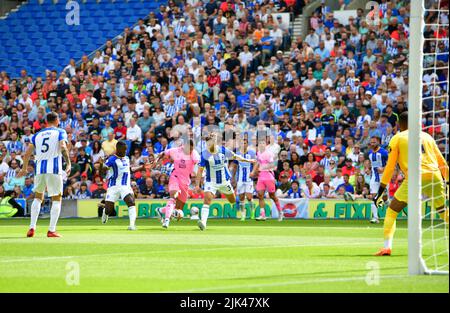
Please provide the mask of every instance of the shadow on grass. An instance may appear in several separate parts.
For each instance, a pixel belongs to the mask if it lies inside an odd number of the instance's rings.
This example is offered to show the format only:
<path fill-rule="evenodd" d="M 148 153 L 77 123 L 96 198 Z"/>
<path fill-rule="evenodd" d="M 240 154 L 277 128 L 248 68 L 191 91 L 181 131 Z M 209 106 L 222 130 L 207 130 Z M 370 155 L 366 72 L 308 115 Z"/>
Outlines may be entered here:
<path fill-rule="evenodd" d="M 272 275 L 260 276 L 244 277 L 236 278 L 224 279 L 225 281 L 246 280 L 252 280 L 273 279 L 277 279 L 285 277 L 288 278 L 302 277 L 319 276 L 325 275 L 340 274 L 340 275 L 349 273 L 366 275 L 369 270 L 365 269 L 351 270 L 345 270 L 345 273 L 341 270 L 331 271 L 309 272 L 303 273 L 291 273 L 283 275 Z M 403 269 L 407 269 L 406 265 L 405 267 L 388 267 L 393 270 L 397 269 L 401 270 Z"/>
<path fill-rule="evenodd" d="M 33 240 L 29 238 L 28 238 L 24 235 L 25 236 L 9 237 L 1 237 L 0 235 L 0 240 L 15 240 L 19 239 L 26 240 Z"/>
<path fill-rule="evenodd" d="M 343 258 L 348 257 L 369 257 L 380 258 L 379 256 L 375 256 L 374 254 L 344 254 L 340 255 L 338 254 L 335 254 L 331 255 L 313 255 L 316 257 L 333 257 L 331 258 L 339 257 Z M 383 258 L 390 258 L 405 257 L 408 255 L 406 254 L 395 254 L 390 256 L 386 256 L 380 257 Z"/>

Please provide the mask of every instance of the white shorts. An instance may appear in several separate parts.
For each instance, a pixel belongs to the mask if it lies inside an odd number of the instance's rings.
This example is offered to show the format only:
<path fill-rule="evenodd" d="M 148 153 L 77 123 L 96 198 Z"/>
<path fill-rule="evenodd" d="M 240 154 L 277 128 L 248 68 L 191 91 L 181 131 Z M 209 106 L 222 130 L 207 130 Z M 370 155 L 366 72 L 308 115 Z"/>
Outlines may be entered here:
<path fill-rule="evenodd" d="M 253 182 L 238 182 L 237 185 L 237 194 L 240 195 L 245 193 L 249 193 L 253 194 L 254 190 L 254 186 Z"/>
<path fill-rule="evenodd" d="M 124 200 L 125 197 L 130 194 L 132 195 L 134 194 L 132 188 L 128 186 L 111 186 L 113 187 L 108 187 L 106 195 L 105 201 L 111 202 L 115 202 L 119 200 L 119 199 Z"/>
<path fill-rule="evenodd" d="M 226 182 L 222 184 L 218 184 L 211 182 L 205 182 L 204 188 L 204 192 L 210 192 L 214 194 L 218 191 L 223 194 L 227 195 L 232 194 L 234 194 L 234 190 L 231 184 L 231 182 Z"/>
<path fill-rule="evenodd" d="M 37 174 L 34 178 L 34 192 L 44 193 L 46 189 L 49 197 L 57 196 L 62 195 L 63 191 L 63 179 L 62 175 L 58 174 Z"/>

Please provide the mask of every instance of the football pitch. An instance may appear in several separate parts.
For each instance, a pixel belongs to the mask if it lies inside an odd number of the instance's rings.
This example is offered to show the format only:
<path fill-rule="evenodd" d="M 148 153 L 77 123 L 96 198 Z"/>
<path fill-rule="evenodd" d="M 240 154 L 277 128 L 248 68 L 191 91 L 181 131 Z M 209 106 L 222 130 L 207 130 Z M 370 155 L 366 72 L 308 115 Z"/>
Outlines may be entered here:
<path fill-rule="evenodd" d="M 48 219 L 39 219 L 36 238 L 25 238 L 30 219 L 0 220 L 0 292 L 238 292 L 449 292 L 449 276 L 407 276 L 407 236 L 406 221 L 398 221 L 392 257 L 378 257 L 372 256 L 383 244 L 383 224 L 372 225 L 365 221 L 307 220 L 268 221 L 208 220 L 208 230 L 202 232 L 196 227 L 196 222 L 186 219 L 179 222 L 173 221 L 169 229 L 164 231 L 156 219 L 137 219 L 138 231 L 126 231 L 128 219 L 111 219 L 105 226 L 97 219 L 61 219 L 57 228 L 64 238 L 46 238 Z"/>

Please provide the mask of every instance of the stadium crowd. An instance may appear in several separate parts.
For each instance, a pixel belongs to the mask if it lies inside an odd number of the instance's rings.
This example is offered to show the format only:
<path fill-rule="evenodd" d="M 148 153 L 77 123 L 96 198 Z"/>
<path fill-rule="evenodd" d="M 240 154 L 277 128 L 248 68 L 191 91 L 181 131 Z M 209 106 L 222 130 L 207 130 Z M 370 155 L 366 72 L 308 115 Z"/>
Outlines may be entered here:
<path fill-rule="evenodd" d="M 59 113 L 62 127 L 68 132 L 73 170 L 66 178 L 64 199 L 102 198 L 106 191 L 106 180 L 99 175 L 99 159 L 112 153 L 117 140 L 127 140 L 132 167 L 141 168 L 133 174 L 132 185 L 137 198 L 166 198 L 170 163 L 165 164 L 150 173 L 143 164 L 147 164 L 154 154 L 176 145 L 180 135 L 190 129 L 199 140 L 201 126 L 216 125 L 221 129 L 232 127 L 242 130 L 263 125 L 275 130 L 279 151 L 276 175 L 280 196 L 298 195 L 299 187 L 308 198 L 341 198 L 346 191 L 358 198 L 370 198 L 368 185 L 372 174 L 371 165 L 368 155 L 373 137 L 379 138 L 380 145 L 386 149 L 390 139 L 397 131 L 397 115 L 408 108 L 408 72 L 409 1 L 380 1 L 379 20 L 362 9 L 344 25 L 334 17 L 334 12 L 323 2 L 313 14 L 306 37 L 292 37 L 290 25 L 284 22 L 280 13 L 298 14 L 310 1 L 280 0 L 196 0 L 170 1 L 131 28 L 126 28 L 116 43 L 111 40 L 90 59 L 85 55 L 78 65 L 73 59 L 63 72 L 48 71 L 45 77 L 30 77 L 24 69 L 20 77 L 13 79 L 4 72 L 0 73 L 0 196 L 12 189 L 17 197 L 30 198 L 33 193 L 33 176 L 15 178 L 33 134 L 45 127 L 45 114 L 53 110 Z M 443 71 L 425 73 L 424 97 L 435 95 L 434 100 L 424 101 L 424 111 L 440 112 L 426 115 L 424 126 L 438 138 L 448 136 L 448 117 L 443 109 L 448 108 L 448 73 Z M 425 52 L 439 53 L 425 60 L 429 66 L 448 64 L 448 14 L 440 14 L 447 26 L 437 30 L 427 27 L 425 38 L 447 38 L 434 45 L 435 41 L 426 41 Z M 392 180 L 388 190 L 391 196 L 402 182 L 402 176 L 399 172 Z M 434 12 L 427 16 L 429 21 L 437 20 Z M 192 192 L 194 198 L 203 196 Z M 345 9 L 345 1 L 339 1 Z"/>

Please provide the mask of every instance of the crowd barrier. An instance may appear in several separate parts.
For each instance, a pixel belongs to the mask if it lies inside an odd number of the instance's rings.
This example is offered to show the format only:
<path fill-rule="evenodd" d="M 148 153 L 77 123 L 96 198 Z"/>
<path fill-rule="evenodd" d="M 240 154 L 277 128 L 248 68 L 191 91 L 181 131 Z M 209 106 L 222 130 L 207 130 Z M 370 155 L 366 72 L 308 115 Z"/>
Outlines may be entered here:
<path fill-rule="evenodd" d="M 280 199 L 280 203 L 283 209 L 285 218 L 290 219 L 336 219 L 359 220 L 371 218 L 371 208 L 372 202 L 367 200 L 361 200 L 350 202 L 342 200 L 314 199 Z M 62 204 L 61 215 L 62 218 L 93 218 L 99 216 L 98 204 L 100 199 L 88 199 L 86 200 L 63 200 Z M 224 199 L 216 199 L 210 206 L 210 218 L 241 218 L 240 213 L 236 207 Z M 136 205 L 138 217 L 145 218 L 153 218 L 157 217 L 156 208 L 166 206 L 167 199 L 136 199 Z M 183 210 L 185 216 L 190 216 L 191 208 L 196 207 L 201 209 L 203 203 L 202 199 L 189 199 L 185 205 Z M 267 217 L 278 218 L 278 212 L 272 200 L 266 200 L 265 211 Z M 124 201 L 118 201 L 115 205 L 118 217 L 124 217 L 128 216 L 128 209 Z M 254 210 L 249 210 L 249 204 L 246 202 L 247 210 L 247 218 L 252 218 L 259 216 L 260 208 L 258 204 L 258 199 L 253 199 Z M 424 202 L 422 210 L 423 216 L 430 216 L 431 208 L 429 202 Z M 51 204 L 46 202 L 41 210 L 41 214 L 45 215 L 49 214 Z M 31 205 L 24 199 L 17 199 L 18 203 L 25 208 Z M 407 218 L 407 207 L 399 214 L 398 218 L 403 219 Z M 386 206 L 378 210 L 379 217 L 384 218 L 386 210 Z M 439 219 L 437 213 L 434 218 Z M 29 212 L 26 208 L 24 212 Z"/>

